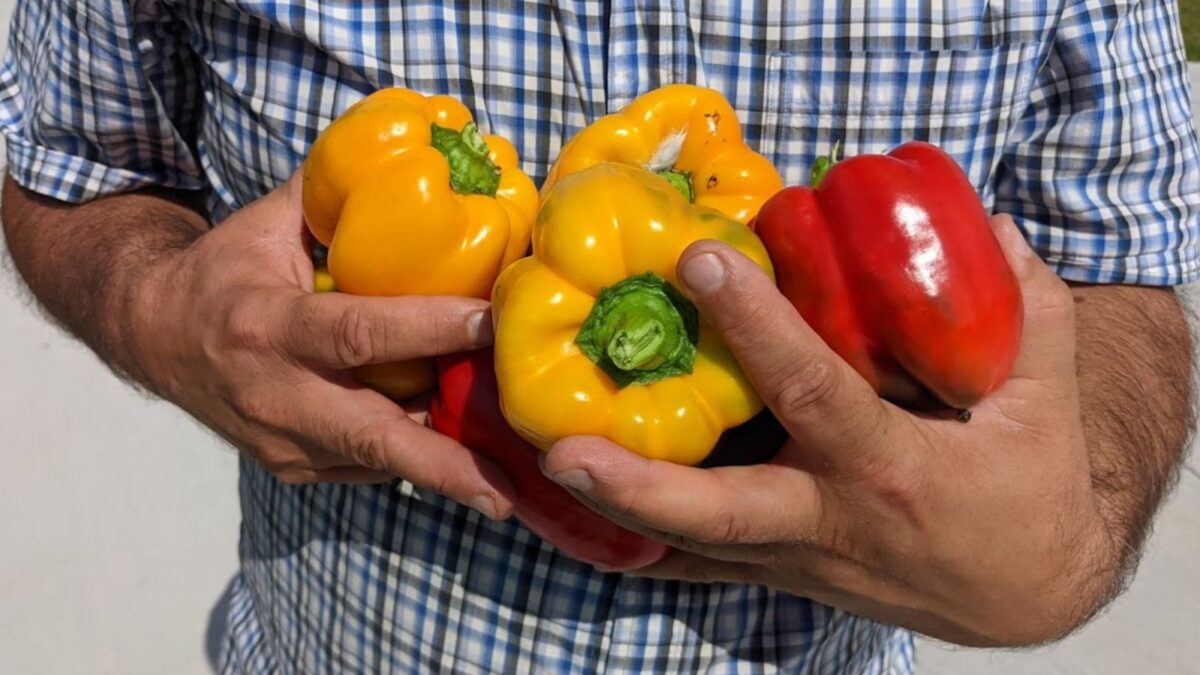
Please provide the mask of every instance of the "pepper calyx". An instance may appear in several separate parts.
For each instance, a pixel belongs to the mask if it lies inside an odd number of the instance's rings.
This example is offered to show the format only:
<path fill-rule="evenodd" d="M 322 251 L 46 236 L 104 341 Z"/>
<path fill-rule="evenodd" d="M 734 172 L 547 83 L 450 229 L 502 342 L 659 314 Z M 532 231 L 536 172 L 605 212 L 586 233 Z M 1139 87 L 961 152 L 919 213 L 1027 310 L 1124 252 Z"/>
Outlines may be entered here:
<path fill-rule="evenodd" d="M 691 172 L 677 170 L 672 168 L 655 171 L 655 174 L 664 179 L 673 187 L 682 194 L 689 203 L 695 203 L 695 192 L 693 184 Z"/>
<path fill-rule="evenodd" d="M 490 151 L 479 132 L 476 123 L 467 123 L 460 132 L 433 123 L 431 145 L 444 155 L 449 165 L 451 186 L 458 194 L 477 194 L 494 197 L 500 185 L 500 169 L 489 157 Z"/>
<path fill-rule="evenodd" d="M 643 385 L 692 372 L 699 335 L 699 317 L 695 306 L 665 280 L 652 271 L 629 277 L 601 291 L 575 339 L 582 352 L 608 375 L 621 388 L 631 385 Z"/>
<path fill-rule="evenodd" d="M 816 159 L 811 170 L 810 181 L 811 188 L 817 188 L 823 181 L 826 175 L 839 160 L 840 149 L 840 140 L 837 140 L 828 156 L 821 156 Z"/>

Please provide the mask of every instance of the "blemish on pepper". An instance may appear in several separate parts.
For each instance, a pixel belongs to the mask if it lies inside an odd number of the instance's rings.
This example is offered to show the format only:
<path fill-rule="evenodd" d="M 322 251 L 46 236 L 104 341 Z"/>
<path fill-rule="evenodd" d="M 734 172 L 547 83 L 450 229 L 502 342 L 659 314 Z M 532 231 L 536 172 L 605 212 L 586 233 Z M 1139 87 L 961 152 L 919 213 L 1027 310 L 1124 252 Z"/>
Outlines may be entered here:
<path fill-rule="evenodd" d="M 706 187 L 709 189 L 713 189 L 716 188 L 719 182 L 716 174 L 711 174 L 706 183 Z"/>
<path fill-rule="evenodd" d="M 721 115 L 719 111 L 712 111 L 714 112 L 704 114 L 711 132 L 715 132 L 720 122 Z"/>

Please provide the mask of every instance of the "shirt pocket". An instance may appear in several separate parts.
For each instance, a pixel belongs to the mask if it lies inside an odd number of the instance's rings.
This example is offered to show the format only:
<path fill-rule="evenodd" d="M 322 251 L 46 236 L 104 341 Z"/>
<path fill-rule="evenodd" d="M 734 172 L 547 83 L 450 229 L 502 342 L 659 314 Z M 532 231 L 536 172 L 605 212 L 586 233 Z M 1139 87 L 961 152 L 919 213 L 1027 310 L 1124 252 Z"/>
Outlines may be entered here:
<path fill-rule="evenodd" d="M 777 52 L 768 57 L 762 149 L 773 159 L 788 184 L 806 184 L 813 158 L 829 152 L 834 143 L 840 141 L 844 156 L 884 152 L 911 139 L 935 143 L 957 159 L 979 191 L 990 200 L 988 187 L 1011 129 L 1026 109 L 1040 57 L 1039 42 L 1021 42 L 981 48 L 913 51 Z"/>

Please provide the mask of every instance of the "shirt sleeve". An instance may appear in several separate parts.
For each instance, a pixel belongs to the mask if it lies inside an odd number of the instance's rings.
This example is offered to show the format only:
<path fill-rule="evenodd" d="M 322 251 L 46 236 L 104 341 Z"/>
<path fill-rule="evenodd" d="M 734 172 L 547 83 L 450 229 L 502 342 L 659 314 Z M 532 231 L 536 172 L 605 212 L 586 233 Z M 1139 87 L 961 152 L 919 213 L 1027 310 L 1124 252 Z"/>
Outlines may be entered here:
<path fill-rule="evenodd" d="M 20 186 L 74 204 L 99 196 L 151 185 L 184 189 L 201 189 L 202 181 L 193 143 L 203 100 L 200 95 L 195 57 L 184 41 L 177 22 L 155 1 L 108 2 L 101 0 L 38 0 L 17 3 L 11 24 L 8 50 L 0 74 L 0 131 L 6 139 L 8 170 Z"/>
<path fill-rule="evenodd" d="M 1010 137 L 997 176 L 995 210 L 1012 213 L 1033 247 L 1063 278 L 1082 282 L 1175 285 L 1200 277 L 1197 243 L 1200 232 L 1200 155 L 1190 107 L 1187 69 L 1176 0 L 1117 2 L 1110 0 L 1075 0 L 1065 8 L 1059 29 L 1040 71 L 1028 107 Z"/>

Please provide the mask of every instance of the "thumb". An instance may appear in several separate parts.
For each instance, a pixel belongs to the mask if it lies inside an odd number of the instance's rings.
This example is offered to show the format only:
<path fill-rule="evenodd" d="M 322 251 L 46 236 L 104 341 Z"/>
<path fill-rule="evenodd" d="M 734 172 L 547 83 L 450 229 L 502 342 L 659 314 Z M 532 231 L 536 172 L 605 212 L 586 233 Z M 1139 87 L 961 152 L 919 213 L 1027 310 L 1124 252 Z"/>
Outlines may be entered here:
<path fill-rule="evenodd" d="M 303 205 L 303 169 L 297 169 L 282 183 L 256 200 L 238 209 L 207 234 L 222 253 L 233 250 L 244 253 L 249 264 L 257 266 L 260 273 L 285 286 L 311 292 L 314 287 L 313 262 L 312 256 L 315 240 L 305 221 Z"/>
<path fill-rule="evenodd" d="M 266 202 L 273 208 L 280 210 L 281 214 L 296 217 L 303 221 L 303 191 L 304 173 L 303 164 L 291 173 L 287 179 L 262 198 Z"/>
<path fill-rule="evenodd" d="M 743 372 L 792 437 L 803 446 L 826 454 L 829 462 L 857 462 L 862 454 L 879 448 L 875 435 L 885 428 L 887 409 L 866 382 L 825 344 L 756 264 L 736 250 L 713 241 L 700 241 L 689 246 L 680 258 L 677 272 L 687 294 L 739 363 Z"/>
<path fill-rule="evenodd" d="M 993 230 L 1020 285 L 1023 308 L 1023 327 L 1019 351 L 1010 380 L 1024 379 L 1066 384 L 1073 387 L 1075 380 L 1075 312 L 1073 296 L 1068 286 L 1044 263 L 1030 247 L 1023 234 L 1008 214 L 992 216 L 991 223 Z"/>
<path fill-rule="evenodd" d="M 294 171 L 287 179 L 272 190 L 251 203 L 239 209 L 237 213 L 248 212 L 255 214 L 253 218 L 240 218 L 231 220 L 256 229 L 272 237 L 286 238 L 290 241 L 296 241 L 296 236 L 302 236 L 306 230 L 303 213 L 303 166 Z"/>

